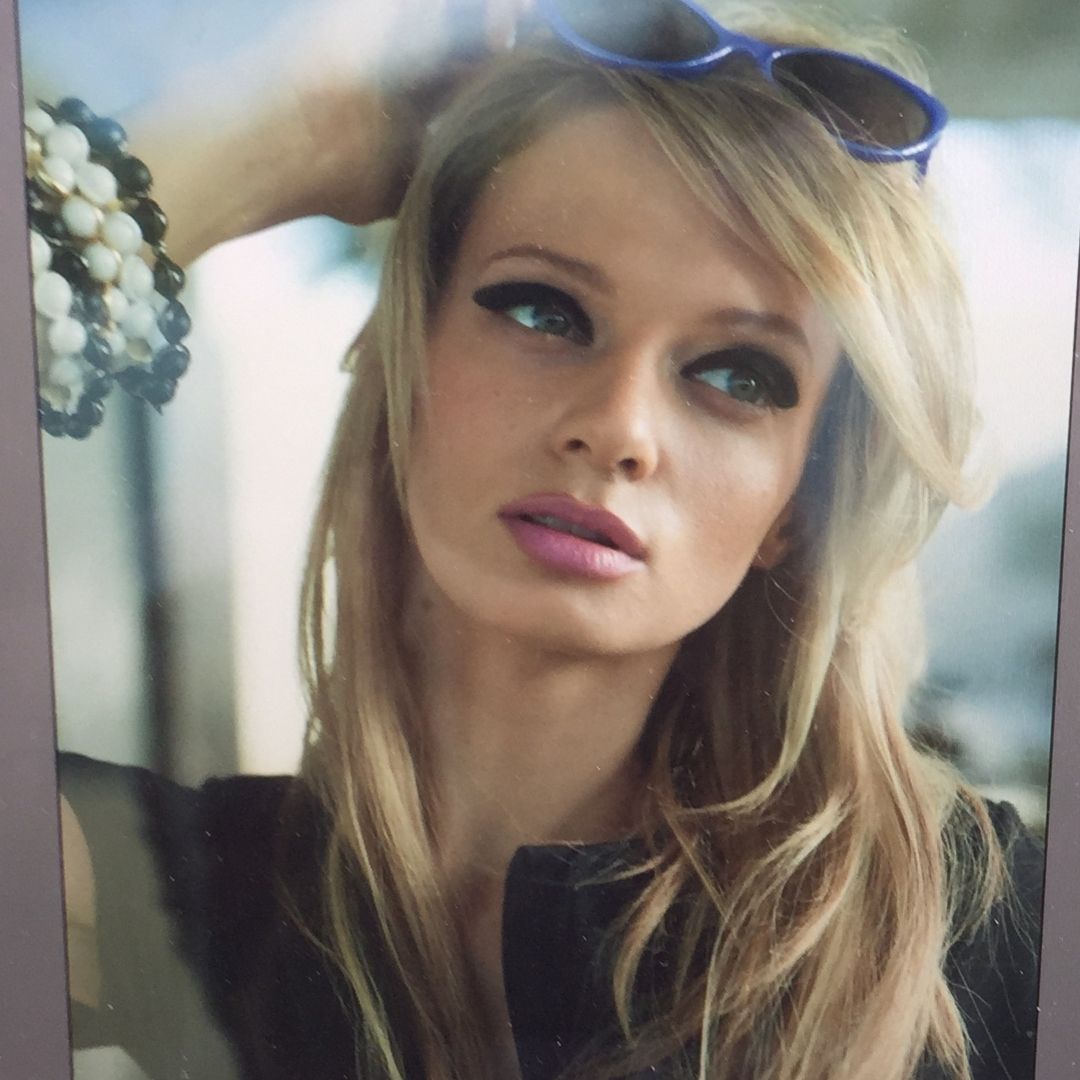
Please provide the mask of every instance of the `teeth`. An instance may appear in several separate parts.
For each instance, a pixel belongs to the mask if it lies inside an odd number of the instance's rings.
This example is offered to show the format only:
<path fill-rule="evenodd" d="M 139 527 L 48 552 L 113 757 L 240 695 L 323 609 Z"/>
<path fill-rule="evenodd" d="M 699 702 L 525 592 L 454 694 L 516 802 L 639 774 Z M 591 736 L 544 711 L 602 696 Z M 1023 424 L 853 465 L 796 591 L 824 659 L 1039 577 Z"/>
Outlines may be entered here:
<path fill-rule="evenodd" d="M 569 523 L 551 515 L 526 515 L 527 520 L 531 520 L 535 523 L 609 547 L 614 547 L 609 538 L 602 534 L 573 523 Z"/>

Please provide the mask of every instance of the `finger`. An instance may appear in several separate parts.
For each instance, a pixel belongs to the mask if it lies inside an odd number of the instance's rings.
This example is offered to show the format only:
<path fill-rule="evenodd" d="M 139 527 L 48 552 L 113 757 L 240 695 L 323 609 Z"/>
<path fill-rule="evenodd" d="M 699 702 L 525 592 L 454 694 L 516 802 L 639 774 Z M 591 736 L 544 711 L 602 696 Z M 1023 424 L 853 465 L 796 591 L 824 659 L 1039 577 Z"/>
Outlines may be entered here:
<path fill-rule="evenodd" d="M 521 0 L 490 0 L 486 10 L 485 29 L 485 39 L 490 50 L 496 54 L 509 51 L 514 47 L 519 18 L 521 14 Z"/>
<path fill-rule="evenodd" d="M 519 32 L 528 26 L 535 11 L 535 0 L 492 0 L 488 21 L 489 29 L 488 40 L 494 51 L 508 51 L 514 48 L 519 38 Z"/>

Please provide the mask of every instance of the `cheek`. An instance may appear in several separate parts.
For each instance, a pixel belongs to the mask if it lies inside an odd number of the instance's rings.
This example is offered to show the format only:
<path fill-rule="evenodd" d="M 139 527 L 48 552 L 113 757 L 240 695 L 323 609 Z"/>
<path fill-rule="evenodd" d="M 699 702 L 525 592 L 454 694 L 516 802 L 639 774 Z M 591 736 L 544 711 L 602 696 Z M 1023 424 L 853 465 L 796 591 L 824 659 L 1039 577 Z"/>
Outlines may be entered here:
<path fill-rule="evenodd" d="M 794 492 L 800 473 L 800 463 L 778 453 L 776 447 L 764 448 L 753 439 L 729 441 L 722 451 L 696 455 L 697 466 L 676 497 L 686 513 L 694 547 L 712 564 L 729 571 L 750 561 Z"/>
<path fill-rule="evenodd" d="M 506 427 L 507 415 L 514 407 L 514 397 L 497 360 L 475 335 L 459 332 L 436 334 L 429 346 L 427 362 L 428 398 L 419 411 L 419 421 L 431 431 L 432 438 L 465 445 L 471 441 L 482 442 L 486 431 Z"/>
<path fill-rule="evenodd" d="M 519 426 L 512 397 L 489 374 L 489 367 L 478 355 L 462 357 L 459 349 L 451 357 L 434 349 L 429 353 L 428 394 L 416 407 L 412 434 L 407 488 L 410 517 L 416 525 L 446 520 L 497 490 L 498 467 L 512 451 L 511 438 Z"/>

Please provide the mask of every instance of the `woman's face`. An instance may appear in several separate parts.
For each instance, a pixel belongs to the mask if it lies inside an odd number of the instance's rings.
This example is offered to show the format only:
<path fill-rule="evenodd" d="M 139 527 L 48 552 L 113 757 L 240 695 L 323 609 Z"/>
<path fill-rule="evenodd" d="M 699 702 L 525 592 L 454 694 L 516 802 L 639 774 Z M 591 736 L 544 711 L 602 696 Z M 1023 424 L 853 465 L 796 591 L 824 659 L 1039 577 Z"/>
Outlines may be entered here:
<path fill-rule="evenodd" d="M 784 521 L 839 354 L 839 338 L 805 289 L 774 260 L 749 247 L 698 202 L 638 121 L 616 106 L 579 113 L 560 123 L 494 173 L 479 198 L 430 329 L 427 359 L 430 396 L 418 403 L 407 482 L 407 507 L 428 590 L 468 623 L 574 655 L 625 654 L 668 649 L 722 608 L 752 565 L 769 566 L 782 559 Z"/>

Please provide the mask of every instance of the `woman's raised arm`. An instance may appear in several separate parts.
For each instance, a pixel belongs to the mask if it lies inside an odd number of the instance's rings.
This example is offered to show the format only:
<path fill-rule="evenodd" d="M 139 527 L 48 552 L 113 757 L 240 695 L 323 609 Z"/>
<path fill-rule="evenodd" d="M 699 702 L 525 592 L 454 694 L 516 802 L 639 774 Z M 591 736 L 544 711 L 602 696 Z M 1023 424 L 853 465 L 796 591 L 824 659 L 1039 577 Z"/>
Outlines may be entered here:
<path fill-rule="evenodd" d="M 512 43 L 516 25 L 530 0 L 482 0 L 465 4 L 439 0 L 332 0 L 290 14 L 254 43 L 221 59 L 185 70 L 155 99 L 124 119 L 132 151 L 147 163 L 154 178 L 154 196 L 169 216 L 169 251 L 174 260 L 186 265 L 218 243 L 294 218 L 323 213 L 359 225 L 395 214 L 426 122 L 451 90 L 480 61 Z"/>

